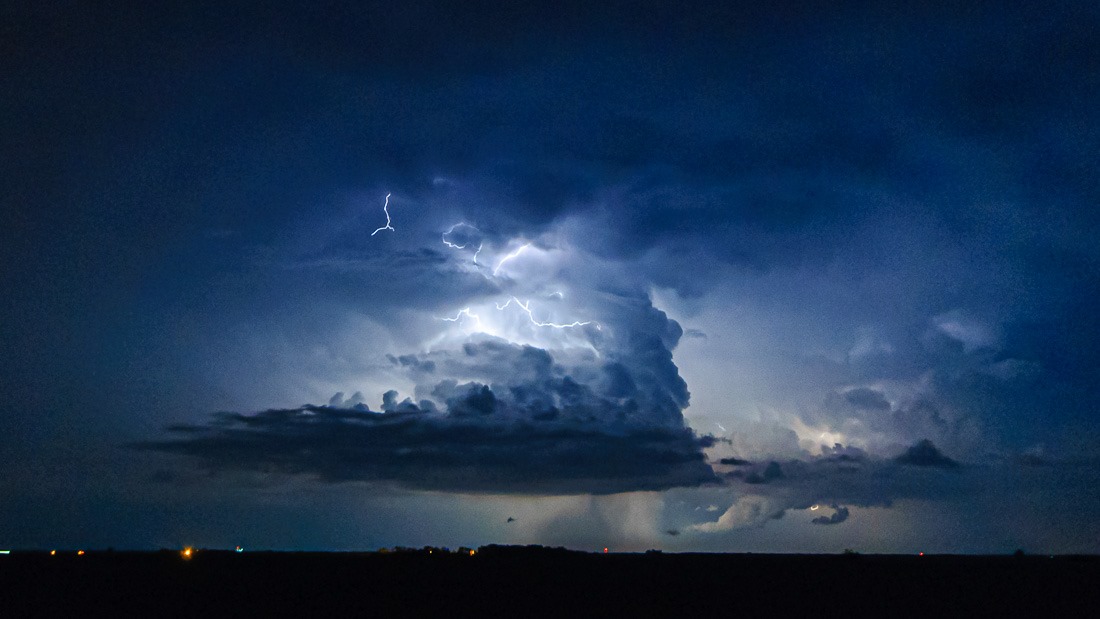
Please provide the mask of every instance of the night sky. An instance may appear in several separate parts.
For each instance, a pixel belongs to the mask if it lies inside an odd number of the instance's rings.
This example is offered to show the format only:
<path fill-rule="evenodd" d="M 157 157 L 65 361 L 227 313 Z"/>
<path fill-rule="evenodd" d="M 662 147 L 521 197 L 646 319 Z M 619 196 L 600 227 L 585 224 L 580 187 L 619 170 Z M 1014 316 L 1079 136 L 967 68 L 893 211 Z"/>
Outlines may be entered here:
<path fill-rule="evenodd" d="M 0 547 L 366 549 L 404 545 L 542 544 L 582 549 L 787 552 L 1100 552 L 1100 44 L 1100 9 L 1095 2 L 760 2 L 352 3 L 301 3 L 6 3 L 0 11 L 0 392 Z"/>

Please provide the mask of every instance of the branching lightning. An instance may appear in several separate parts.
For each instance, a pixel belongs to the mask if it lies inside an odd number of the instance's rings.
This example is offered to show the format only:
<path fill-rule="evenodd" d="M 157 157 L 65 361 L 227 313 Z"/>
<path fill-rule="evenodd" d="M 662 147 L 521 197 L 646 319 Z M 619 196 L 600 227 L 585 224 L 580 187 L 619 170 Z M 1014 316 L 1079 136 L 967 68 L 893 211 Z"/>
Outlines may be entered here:
<path fill-rule="evenodd" d="M 567 324 L 563 324 L 539 321 L 534 318 L 530 305 L 530 300 L 522 302 L 513 296 L 503 304 L 496 304 L 497 310 L 503 310 L 512 304 L 513 302 L 526 313 L 531 323 L 540 327 L 547 327 L 561 329 L 573 328 L 592 324 L 592 321 L 577 321 Z"/>
<path fill-rule="evenodd" d="M 451 318 L 444 317 L 439 320 L 451 322 L 458 322 L 464 314 L 467 318 L 471 318 L 477 322 L 479 328 L 481 328 L 481 322 L 479 316 L 472 313 L 470 308 L 466 307 L 456 313 L 455 317 Z"/>
<path fill-rule="evenodd" d="M 504 264 L 517 257 L 530 246 L 530 243 L 526 243 L 518 248 L 514 251 L 503 258 L 501 260 L 493 271 L 493 276 L 496 277 Z"/>
<path fill-rule="evenodd" d="M 500 276 L 501 272 L 508 263 L 520 256 L 531 247 L 532 242 L 523 243 L 502 257 L 497 259 L 496 248 L 491 246 L 490 251 L 494 254 L 492 260 L 497 261 L 494 269 L 490 265 L 481 265 L 478 261 L 485 244 L 484 240 L 479 240 L 476 249 L 471 245 L 476 238 L 472 236 L 461 236 L 457 238 L 453 235 L 464 226 L 479 234 L 478 228 L 463 221 L 453 224 L 441 233 L 441 241 L 446 247 L 456 250 L 475 249 L 472 260 L 481 272 L 484 267 L 482 274 L 487 278 Z M 511 296 L 502 303 L 493 303 L 498 311 L 504 311 L 514 304 L 526 314 L 527 320 L 534 327 L 563 330 L 592 325 L 598 330 L 602 330 L 600 323 L 590 320 L 577 320 L 567 323 L 559 323 L 536 318 L 532 309 L 530 300 L 522 301 L 517 296 Z M 464 324 L 464 330 L 475 328 L 479 331 L 494 334 L 494 322 L 490 320 L 484 324 L 479 315 L 473 311 L 471 305 L 458 311 L 452 316 L 437 319 L 454 323 L 465 323 L 467 319 L 477 324 Z M 546 299 L 564 299 L 564 292 L 558 290 L 548 293 L 542 292 Z"/>
<path fill-rule="evenodd" d="M 446 231 L 442 233 L 442 242 L 448 247 L 454 249 L 463 249 L 469 244 L 467 243 L 460 245 L 448 241 L 446 237 L 453 232 L 457 227 L 464 226 L 471 228 L 472 230 L 480 232 L 476 227 L 465 222 L 459 222 L 454 224 Z M 480 252 L 480 245 L 479 250 Z"/>
<path fill-rule="evenodd" d="M 372 236 L 383 230 L 396 231 L 391 225 L 391 220 L 390 216 L 388 212 L 388 204 L 391 194 L 387 194 L 386 199 L 385 197 L 384 211 L 386 215 L 386 225 L 375 230 L 371 235 Z"/>

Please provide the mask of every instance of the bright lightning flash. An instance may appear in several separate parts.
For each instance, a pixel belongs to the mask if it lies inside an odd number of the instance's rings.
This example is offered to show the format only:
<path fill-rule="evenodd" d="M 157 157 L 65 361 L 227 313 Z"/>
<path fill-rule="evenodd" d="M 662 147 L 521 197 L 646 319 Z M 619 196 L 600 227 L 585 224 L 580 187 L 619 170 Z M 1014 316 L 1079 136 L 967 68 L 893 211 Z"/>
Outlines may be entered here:
<path fill-rule="evenodd" d="M 439 320 L 451 322 L 458 322 L 464 314 L 467 318 L 471 318 L 477 322 L 479 328 L 481 328 L 481 324 L 480 317 L 477 315 L 472 313 L 470 308 L 468 307 L 456 313 L 455 317 L 451 318 L 444 317 Z"/>
<path fill-rule="evenodd" d="M 479 232 L 477 228 L 474 226 L 465 222 L 459 222 L 454 224 L 446 231 L 442 233 L 442 242 L 448 247 L 454 249 L 463 249 L 469 244 L 467 243 L 460 244 L 453 243 L 447 240 L 447 236 L 453 233 L 456 228 L 464 226 Z M 479 246 L 479 252 L 480 250 L 480 244 Z"/>
<path fill-rule="evenodd" d="M 473 251 L 472 261 L 480 274 L 493 282 L 494 286 L 512 290 L 504 293 L 496 303 L 486 298 L 483 303 L 472 304 L 446 317 L 437 319 L 456 324 L 457 329 L 447 329 L 428 345 L 433 346 L 445 341 L 457 341 L 455 337 L 469 337 L 477 333 L 502 338 L 515 343 L 527 343 L 543 347 L 588 348 L 598 355 L 586 331 L 578 328 L 590 325 L 601 331 L 601 325 L 593 320 L 554 321 L 575 317 L 558 313 L 568 309 L 555 303 L 555 309 L 547 313 L 546 307 L 539 311 L 532 308 L 530 299 L 522 300 L 515 289 L 538 290 L 539 297 L 547 302 L 565 301 L 566 295 L 555 285 L 541 280 L 554 274 L 553 269 L 538 269 L 526 262 L 534 241 L 519 243 L 520 239 L 509 240 L 504 246 L 512 249 L 502 254 L 490 239 L 480 240 L 480 229 L 461 220 L 442 231 L 441 240 L 446 247 L 456 250 Z M 545 261 L 554 261 L 555 253 L 539 251 L 539 255 Z M 505 313 L 513 304 L 524 313 L 526 318 L 511 311 Z M 519 256 L 526 256 L 523 264 L 517 266 L 514 262 Z M 483 249 L 489 254 L 488 258 L 480 260 Z M 499 315 L 492 312 L 493 307 L 504 314 Z M 543 288 L 546 283 L 553 287 Z"/>
<path fill-rule="evenodd" d="M 573 328 L 592 324 L 592 321 L 577 321 L 567 324 L 562 324 L 538 321 L 533 316 L 532 310 L 530 308 L 530 299 L 526 302 L 521 302 L 514 296 L 502 305 L 498 303 L 496 306 L 498 310 L 503 310 L 514 302 L 519 307 L 526 313 L 531 323 L 540 327 L 547 327 L 559 329 Z"/>
<path fill-rule="evenodd" d="M 375 230 L 371 235 L 372 237 L 379 232 L 385 230 L 396 231 L 391 225 L 391 221 L 390 216 L 388 212 L 388 204 L 391 194 L 387 194 L 386 199 L 385 197 L 384 211 L 386 215 L 386 225 Z"/>
<path fill-rule="evenodd" d="M 500 270 L 504 264 L 517 257 L 527 249 L 528 249 L 531 243 L 527 243 L 516 249 L 516 250 L 502 258 L 496 267 L 493 271 L 493 275 L 494 277 L 498 276 Z"/>

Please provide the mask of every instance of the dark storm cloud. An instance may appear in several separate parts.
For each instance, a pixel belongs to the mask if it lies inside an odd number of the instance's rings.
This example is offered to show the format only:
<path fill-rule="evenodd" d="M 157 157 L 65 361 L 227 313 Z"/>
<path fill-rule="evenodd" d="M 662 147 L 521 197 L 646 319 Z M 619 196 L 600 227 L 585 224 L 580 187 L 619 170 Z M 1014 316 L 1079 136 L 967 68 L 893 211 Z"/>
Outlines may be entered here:
<path fill-rule="evenodd" d="M 958 463 L 940 452 L 931 441 L 925 439 L 910 447 L 903 454 L 898 456 L 895 461 L 901 464 L 908 465 L 926 467 L 951 468 L 957 467 Z"/>
<path fill-rule="evenodd" d="M 1021 509 L 1032 509 L 1050 519 L 1066 509 L 1083 514 L 1098 508 L 1098 499 L 1090 489 L 1100 471 L 1095 462 L 1052 462 L 1038 467 L 1015 461 L 963 466 L 915 466 L 892 459 L 867 455 L 857 460 L 836 460 L 832 452 L 821 456 L 783 462 L 784 478 L 765 485 L 742 486 L 738 493 L 723 498 L 734 501 L 718 519 L 700 522 L 699 507 L 693 512 L 682 512 L 666 522 L 691 531 L 717 533 L 767 525 L 771 515 L 784 512 L 790 517 L 797 512 L 810 524 L 835 524 L 860 517 L 849 508 L 886 508 L 904 511 L 948 508 L 962 511 L 968 519 L 978 510 L 989 515 L 989 523 L 982 526 L 985 535 L 999 535 L 1009 528 L 1037 531 L 1048 530 L 1044 523 L 1019 521 L 1016 514 Z M 1018 497 L 1021 504 L 1001 518 L 1006 496 Z M 698 490 L 709 493 L 691 503 L 696 505 L 722 501 L 714 491 Z M 953 536 L 971 529 L 956 523 L 947 525 Z M 818 506 L 832 505 L 835 514 L 816 516 Z M 829 450 L 848 450 L 839 445 Z"/>
<path fill-rule="evenodd" d="M 744 482 L 750 484 L 765 484 L 776 480 L 783 479 L 785 476 L 781 465 L 777 462 L 771 461 L 762 470 L 749 472 L 749 474 L 744 476 Z"/>
<path fill-rule="evenodd" d="M 812 519 L 811 524 L 826 525 L 838 524 L 847 520 L 849 516 L 849 508 L 840 506 L 834 504 L 830 507 L 835 510 L 833 514 L 828 516 L 822 516 Z"/>
<path fill-rule="evenodd" d="M 836 443 L 832 448 L 822 444 L 821 450 L 822 458 L 835 462 L 859 462 L 867 459 L 867 453 L 861 449 Z"/>
<path fill-rule="evenodd" d="M 393 307 L 435 310 L 457 298 L 462 299 L 501 293 L 499 287 L 478 273 L 458 269 L 451 255 L 435 248 L 423 247 L 412 249 L 371 246 L 360 239 L 353 241 L 356 246 L 349 246 L 340 241 L 333 245 L 289 261 L 272 258 L 271 265 L 284 271 L 282 277 L 284 281 L 315 286 L 320 280 L 330 299 L 342 301 L 353 307 L 368 303 L 373 307 Z M 386 277 L 375 277 L 382 272 Z"/>
<path fill-rule="evenodd" d="M 202 139 L 185 140 L 182 156 L 165 163 L 194 167 L 202 154 L 222 157 L 197 171 L 218 173 L 220 162 L 240 174 L 216 178 L 239 199 L 258 189 L 264 198 L 388 180 L 426 197 L 433 178 L 454 176 L 465 189 L 450 195 L 458 201 L 507 203 L 513 223 L 538 227 L 597 198 L 606 186 L 632 188 L 625 200 L 601 200 L 614 216 L 625 210 L 634 214 L 608 233 L 616 253 L 658 245 L 669 235 L 710 239 L 707 252 L 771 265 L 790 252 L 814 254 L 813 243 L 795 243 L 779 253 L 757 242 L 722 243 L 759 227 L 786 237 L 789 229 L 843 227 L 869 208 L 857 188 L 889 186 L 903 195 L 925 195 L 944 184 L 967 180 L 947 157 L 954 149 L 935 141 L 944 133 L 1006 147 L 1031 138 L 1029 118 L 1059 126 L 1081 119 L 1082 103 L 1094 90 L 1097 53 L 1086 35 L 1093 11 L 1071 4 L 969 15 L 939 5 L 893 10 L 769 5 L 768 9 L 698 1 L 683 7 L 662 3 L 569 4 L 570 8 L 449 7 L 425 1 L 386 7 L 337 2 L 318 7 L 256 7 L 239 11 L 138 11 L 113 19 L 107 9 L 89 10 L 82 20 L 60 11 L 16 11 L 18 36 L 8 43 L 26 63 L 21 82 L 45 73 L 30 52 L 44 39 L 56 44 L 46 66 L 61 67 L 89 107 L 119 126 L 132 116 L 143 122 L 125 138 L 136 141 L 147 128 L 168 142 L 202 126 Z M 1089 135 L 1054 132 L 1043 145 L 1047 158 L 1003 147 L 998 177 L 1038 167 L 1051 176 Z M 1069 167 L 1057 179 L 1068 195 L 1095 195 L 1095 187 Z M 9 104 L 28 115 L 44 92 L 63 101 L 53 89 L 12 88 L 20 97 Z M 171 96 L 177 108 L 146 107 L 146 100 Z M 294 200 L 257 200 L 286 214 Z M 930 37 L 913 37 L 909 23 L 927 27 Z M 154 78 L 163 72 L 180 78 L 166 85 Z M 69 54 L 81 61 L 71 66 L 55 61 Z M 67 123 L 78 127 L 79 116 L 66 111 Z M 232 145 L 220 154 L 209 142 Z"/>
<path fill-rule="evenodd" d="M 389 389 L 382 396 L 382 414 L 370 413 L 360 393 L 333 396 L 328 407 L 273 409 L 254 415 L 221 415 L 208 424 L 176 428 L 176 439 L 142 443 L 146 448 L 195 456 L 199 464 L 215 469 L 271 470 L 311 475 L 327 481 L 361 480 L 421 489 L 474 492 L 563 494 L 587 492 L 601 494 L 718 482 L 701 451 L 715 444 L 711 437 L 697 437 L 685 424 L 682 412 L 691 397 L 671 355 L 684 333 L 635 283 L 595 272 L 572 277 L 565 269 L 561 276 L 582 308 L 601 319 L 564 330 L 520 321 L 528 337 L 549 342 L 546 347 L 523 345 L 482 333 L 439 342 L 424 353 L 386 356 L 392 368 L 405 374 L 416 386 L 411 398 Z M 368 258 L 333 260 L 331 250 L 338 242 L 321 252 L 328 256 L 304 262 L 308 269 L 385 270 L 388 275 L 372 285 L 365 295 L 409 299 L 409 305 L 438 304 L 442 294 L 454 303 L 470 302 L 471 292 L 461 286 L 465 254 L 396 250 L 390 263 L 382 260 L 383 253 L 366 249 L 342 249 Z M 581 338 L 585 345 L 558 347 L 558 336 Z M 451 334 L 449 324 L 436 319 L 432 327 Z M 500 282 L 504 279 L 472 274 L 473 279 Z M 483 311 L 506 311 L 499 302 Z"/>
<path fill-rule="evenodd" d="M 319 355 L 307 372 L 276 367 L 345 338 L 332 304 L 400 333 L 418 330 L 384 322 L 406 309 L 434 316 L 452 303 L 501 294 L 500 286 L 450 260 L 439 235 L 458 219 L 473 221 L 495 240 L 564 230 L 572 245 L 631 276 L 627 292 L 602 284 L 595 314 L 621 318 L 615 329 L 590 334 L 601 361 L 577 361 L 485 346 L 434 355 L 394 354 L 391 370 L 405 372 L 418 387 L 412 398 L 383 394 L 382 414 L 428 427 L 501 422 L 516 446 L 536 439 L 508 424 L 556 424 L 600 442 L 655 427 L 679 437 L 689 391 L 670 354 L 682 332 L 638 294 L 655 284 L 715 309 L 746 308 L 756 322 L 709 324 L 694 348 L 714 350 L 734 336 L 772 373 L 759 383 L 759 410 L 792 407 L 806 424 L 853 438 L 867 450 L 846 447 L 818 457 L 736 451 L 762 466 L 774 459 L 784 474 L 750 489 L 799 507 L 810 499 L 864 507 L 907 496 L 943 498 L 987 451 L 1017 453 L 1045 443 L 1044 462 L 1097 453 L 1100 266 L 1095 101 L 1100 100 L 1099 18 L 1095 2 L 866 5 L 862 3 L 588 2 L 503 6 L 492 3 L 334 3 L 295 7 L 275 4 L 189 8 L 27 3 L 4 8 L 0 84 L 0 284 L 8 302 L 0 306 L 0 390 L 26 410 L 0 419 L 7 440 L 0 461 L 13 471 L 47 451 L 66 457 L 76 436 L 142 432 L 151 419 L 136 402 L 164 402 L 176 419 L 201 401 L 253 411 L 264 381 L 284 384 L 291 394 L 306 384 L 348 380 L 347 354 Z M 288 469 L 339 479 L 342 469 L 308 441 L 334 427 L 368 433 L 364 396 L 334 396 L 323 422 L 310 427 L 305 408 L 179 427 L 174 450 L 187 453 L 187 436 L 202 437 L 211 468 L 231 468 L 234 440 L 269 441 Z M 226 324 L 287 347 L 243 354 L 235 372 L 218 362 L 241 349 Z M 366 459 L 346 470 L 405 484 L 397 465 Z M 394 230 L 365 241 L 382 215 L 376 199 L 395 191 Z M 782 428 L 749 435 L 764 453 L 791 434 Z M 350 348 L 377 351 L 378 341 L 355 331 Z M 910 453 L 889 459 L 924 436 L 939 446 Z M 71 401 L 94 401 L 97 414 L 71 413 Z M 545 472 L 545 487 L 582 487 Z M 969 460 L 948 472 L 941 450 Z M 836 344 L 848 332 L 868 335 L 853 346 Z M 641 466 L 637 477 L 659 485 L 660 474 Z M 704 415 L 736 408 L 738 393 Z M 513 362 L 523 377 L 495 369 Z"/>
<path fill-rule="evenodd" d="M 741 466 L 753 464 L 750 461 L 734 457 L 727 458 L 720 458 L 720 464 L 734 466 Z"/>
<path fill-rule="evenodd" d="M 889 411 L 891 406 L 882 393 L 871 389 L 860 388 L 850 390 L 844 394 L 844 399 L 850 404 L 859 408 L 883 411 Z"/>
<path fill-rule="evenodd" d="M 821 407 L 807 414 L 806 418 L 818 423 L 824 423 L 852 437 L 886 436 L 890 442 L 910 443 L 924 436 L 931 436 L 957 444 L 967 440 L 979 440 L 983 437 L 974 437 L 973 426 L 977 423 L 976 414 L 970 410 L 967 402 L 960 402 L 951 397 L 949 386 L 956 381 L 952 379 L 939 384 L 930 383 L 935 387 L 917 395 L 910 394 L 896 402 L 891 402 L 883 391 L 864 387 L 851 388 L 828 393 Z M 878 444 L 879 450 L 886 449 L 887 445 Z"/>
<path fill-rule="evenodd" d="M 979 467 L 962 467 L 956 463 L 913 466 L 902 458 L 885 458 L 871 455 L 857 448 L 837 444 L 832 447 L 822 446 L 821 455 L 778 462 L 774 461 L 747 474 L 735 470 L 724 479 L 738 490 L 733 503 L 716 521 L 699 523 L 697 515 L 692 515 L 691 529 L 703 532 L 722 532 L 750 526 L 762 526 L 790 510 L 805 510 L 817 504 L 831 505 L 834 511 L 832 515 L 815 517 L 811 524 L 837 524 L 850 519 L 850 510 L 842 505 L 862 507 L 891 507 L 901 500 L 940 502 L 964 500 L 990 477 L 990 471 Z M 923 449 L 919 443 L 910 449 Z M 946 460 L 941 454 L 937 462 Z M 929 448 L 938 452 L 930 443 Z M 720 500 L 711 496 L 708 500 Z"/>
<path fill-rule="evenodd" d="M 209 424 L 171 427 L 178 438 L 140 443 L 143 448 L 188 455 L 213 470 L 276 471 L 314 476 L 322 480 L 383 482 L 409 488 L 466 492 L 562 494 L 585 493 L 604 494 L 718 482 L 701 451 L 716 444 L 712 437 L 698 437 L 684 424 L 680 411 L 688 396 L 665 347 L 677 344 L 679 328 L 647 303 L 618 299 L 637 311 L 625 311 L 617 318 L 632 320 L 635 329 L 620 339 L 596 340 L 607 356 L 599 357 L 585 350 L 572 355 L 487 337 L 467 341 L 456 349 L 443 349 L 417 355 L 391 356 L 391 361 L 416 381 L 418 402 L 390 390 L 383 394 L 382 413 L 370 412 L 359 393 L 346 399 L 338 392 L 328 406 L 270 410 L 253 415 L 219 414 Z"/>
<path fill-rule="evenodd" d="M 735 470 L 727 476 L 731 483 L 744 483 L 759 493 L 794 488 L 811 493 L 817 498 L 833 497 L 860 505 L 889 505 L 894 499 L 911 496 L 915 493 L 920 496 L 934 497 L 942 491 L 953 493 L 949 483 L 952 477 L 943 477 L 944 483 L 933 483 L 939 472 L 934 470 L 960 467 L 958 463 L 945 456 L 929 441 L 922 441 L 911 446 L 900 456 L 891 458 L 874 456 L 856 448 L 838 444 L 831 447 L 823 446 L 821 454 L 783 462 L 771 462 L 747 472 Z M 928 472 L 921 472 L 920 468 L 929 468 Z M 763 485 L 775 488 L 770 490 Z"/>
<path fill-rule="evenodd" d="M 628 427 L 609 429 L 598 424 L 564 423 L 533 413 L 527 421 L 499 421 L 492 391 L 483 385 L 467 389 L 462 397 L 449 399 L 447 415 L 424 412 L 410 404 L 385 414 L 319 407 L 266 411 L 252 415 L 223 416 L 205 427 L 190 428 L 182 438 L 141 443 L 139 447 L 195 457 L 212 470 L 241 470 L 310 475 L 327 482 L 360 481 L 388 483 L 408 488 L 440 491 L 537 494 L 611 493 L 696 485 L 716 481 L 699 450 L 712 444 L 709 439 L 696 437 L 688 428 Z"/>
<path fill-rule="evenodd" d="M 926 438 L 952 453 L 974 453 L 1020 451 L 1051 440 L 1051 418 L 1037 419 L 1032 411 L 1060 404 L 1058 425 L 1069 423 L 1093 397 L 1081 381 L 1049 356 L 1036 356 L 1035 350 L 1020 346 L 1019 328 L 1010 323 L 953 309 L 912 323 L 909 327 L 897 328 L 891 337 L 863 332 L 843 360 L 814 359 L 797 362 L 826 393 L 814 397 L 799 415 L 810 425 L 824 425 L 880 455 L 896 454 L 897 448 Z M 1063 447 L 1079 453 L 1083 449 L 1062 441 Z"/>

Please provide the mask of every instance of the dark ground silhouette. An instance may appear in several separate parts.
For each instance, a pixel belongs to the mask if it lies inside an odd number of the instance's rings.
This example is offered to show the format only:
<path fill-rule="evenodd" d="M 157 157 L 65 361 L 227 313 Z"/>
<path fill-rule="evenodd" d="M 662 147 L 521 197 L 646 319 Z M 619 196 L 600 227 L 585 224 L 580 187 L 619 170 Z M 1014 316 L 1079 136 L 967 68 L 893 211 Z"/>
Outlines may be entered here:
<path fill-rule="evenodd" d="M 472 555 L 423 550 L 394 553 L 281 553 L 196 550 L 189 560 L 174 550 L 153 553 L 89 552 L 85 555 L 14 552 L 0 557 L 1 616 L 209 616 L 299 615 L 310 616 L 480 615 L 521 617 L 572 614 L 584 616 L 788 616 L 805 613 L 815 616 L 1068 616 L 1092 616 L 1100 599 L 1100 557 L 996 556 L 755 555 L 646 553 L 642 554 L 588 554 L 551 548 L 488 547 Z"/>

